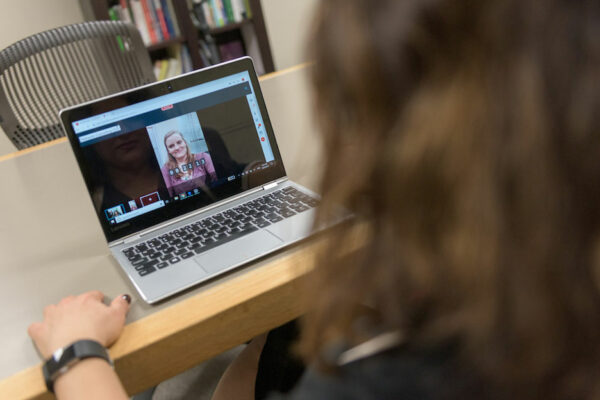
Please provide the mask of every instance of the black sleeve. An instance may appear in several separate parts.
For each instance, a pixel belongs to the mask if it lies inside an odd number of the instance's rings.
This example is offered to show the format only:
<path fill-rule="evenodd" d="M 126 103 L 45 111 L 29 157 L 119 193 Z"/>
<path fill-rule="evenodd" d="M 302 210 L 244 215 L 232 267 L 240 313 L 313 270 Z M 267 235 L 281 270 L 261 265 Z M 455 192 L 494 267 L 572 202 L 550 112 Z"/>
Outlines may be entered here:
<path fill-rule="evenodd" d="M 398 349 L 385 352 L 345 365 L 332 374 L 321 373 L 312 368 L 308 368 L 296 387 L 287 394 L 272 394 L 267 400 L 398 400 L 464 399 L 464 393 L 478 394 L 472 398 L 489 398 L 478 384 L 465 377 L 464 373 L 453 361 L 455 348 L 446 346 L 430 351 Z"/>

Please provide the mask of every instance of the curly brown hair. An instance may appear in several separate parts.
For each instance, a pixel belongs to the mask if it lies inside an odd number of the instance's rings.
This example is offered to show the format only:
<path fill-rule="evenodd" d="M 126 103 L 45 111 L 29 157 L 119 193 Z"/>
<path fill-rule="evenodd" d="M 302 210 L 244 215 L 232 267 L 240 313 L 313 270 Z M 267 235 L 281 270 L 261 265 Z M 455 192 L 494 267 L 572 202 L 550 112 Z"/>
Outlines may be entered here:
<path fill-rule="evenodd" d="M 326 346 L 341 339 L 356 343 L 353 325 L 364 303 L 377 310 L 380 330 L 401 330 L 409 343 L 430 346 L 455 336 L 461 339 L 460 359 L 480 372 L 485 379 L 508 390 L 512 397 L 589 398 L 600 396 L 600 307 L 598 266 L 600 258 L 600 7 L 598 0 L 480 0 L 326 0 L 319 7 L 310 53 L 316 62 L 311 74 L 326 156 L 322 189 L 324 199 L 320 219 L 326 219 L 337 203 L 354 211 L 369 228 L 364 246 L 350 257 L 334 256 L 351 235 L 347 229 L 336 230 L 311 282 L 312 309 L 305 321 L 302 349 L 311 361 L 317 359 Z"/>

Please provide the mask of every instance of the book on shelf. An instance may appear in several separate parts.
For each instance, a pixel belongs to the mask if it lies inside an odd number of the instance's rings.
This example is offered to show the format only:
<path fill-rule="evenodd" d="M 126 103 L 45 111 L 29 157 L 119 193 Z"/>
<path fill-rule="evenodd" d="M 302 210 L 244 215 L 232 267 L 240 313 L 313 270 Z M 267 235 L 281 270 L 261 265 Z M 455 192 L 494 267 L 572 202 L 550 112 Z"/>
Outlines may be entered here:
<path fill-rule="evenodd" d="M 171 0 L 119 0 L 119 3 L 109 8 L 109 14 L 110 18 L 120 20 L 134 24 L 139 30 L 145 45 L 150 46 L 180 36 L 180 29 Z"/>
<path fill-rule="evenodd" d="M 230 24 L 242 22 L 245 19 L 251 18 L 251 11 L 249 3 L 247 0 L 193 0 L 194 5 L 199 5 L 204 17 L 203 19 L 211 29 L 222 27 Z"/>
<path fill-rule="evenodd" d="M 155 27 L 153 23 L 152 16 L 149 6 L 148 0 L 140 0 L 144 16 L 144 20 L 148 30 L 151 40 L 151 44 L 155 44 L 159 42 L 159 38 L 158 34 L 155 29 Z"/>
<path fill-rule="evenodd" d="M 190 72 L 194 69 L 193 66 L 192 60 L 190 55 L 188 47 L 184 45 L 185 46 L 181 46 L 181 65 L 182 73 Z"/>
<path fill-rule="evenodd" d="M 198 44 L 200 57 L 201 57 L 203 65 L 207 66 L 215 64 L 221 62 L 219 53 L 216 45 L 212 42 L 209 43 L 205 38 L 199 38 Z"/>
<path fill-rule="evenodd" d="M 265 69 L 260 48 L 256 34 L 254 30 L 251 26 L 247 25 L 241 27 L 242 37 L 244 41 L 246 49 L 246 54 L 253 59 L 254 66 L 256 71 L 259 76 L 265 74 Z"/>
<path fill-rule="evenodd" d="M 130 0 L 130 7 L 132 11 L 133 21 L 141 35 L 143 41 L 146 46 L 150 45 L 151 43 L 150 33 L 149 33 L 141 3 L 141 0 Z"/>
<path fill-rule="evenodd" d="M 221 61 L 223 62 L 239 58 L 245 56 L 243 45 L 240 40 L 234 40 L 219 45 L 219 50 Z"/>
<path fill-rule="evenodd" d="M 190 71 L 193 69 L 189 52 L 186 45 L 177 45 L 171 52 L 170 58 L 157 60 L 154 63 L 154 73 L 157 79 L 160 80 L 168 79 Z"/>
<path fill-rule="evenodd" d="M 161 1 L 159 0 L 153 0 L 155 10 L 163 40 L 169 40 L 170 38 L 170 34 L 168 30 L 166 22 L 165 15 L 163 11 Z"/>
<path fill-rule="evenodd" d="M 119 15 L 119 19 L 125 22 L 131 23 L 134 24 L 134 22 L 132 12 L 127 0 L 120 0 L 119 5 L 113 7 L 116 7 Z"/>
<path fill-rule="evenodd" d="M 169 35 L 172 38 L 180 36 L 179 29 L 177 21 L 171 1 L 164 0 L 160 0 L 162 10 Z"/>

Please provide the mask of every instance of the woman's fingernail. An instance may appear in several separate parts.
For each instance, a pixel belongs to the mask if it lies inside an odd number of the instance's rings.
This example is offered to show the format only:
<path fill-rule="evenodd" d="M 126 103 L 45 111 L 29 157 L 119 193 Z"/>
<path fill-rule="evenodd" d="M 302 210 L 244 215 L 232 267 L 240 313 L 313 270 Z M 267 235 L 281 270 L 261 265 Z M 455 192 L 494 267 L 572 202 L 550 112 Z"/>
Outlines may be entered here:
<path fill-rule="evenodd" d="M 127 294 L 123 294 L 125 295 L 122 295 L 122 298 L 129 304 L 131 304 L 131 296 Z"/>

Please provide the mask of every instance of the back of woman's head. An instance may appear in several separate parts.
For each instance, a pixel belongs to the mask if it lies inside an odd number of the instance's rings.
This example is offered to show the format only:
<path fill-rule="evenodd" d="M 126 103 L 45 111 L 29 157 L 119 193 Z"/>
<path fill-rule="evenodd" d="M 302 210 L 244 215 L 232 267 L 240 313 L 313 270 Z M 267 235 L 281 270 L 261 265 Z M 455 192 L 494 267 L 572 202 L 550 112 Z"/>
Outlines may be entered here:
<path fill-rule="evenodd" d="M 330 258 L 318 266 L 316 291 L 315 310 L 307 320 L 304 349 L 315 356 L 331 341 L 353 337 L 352 322 L 361 304 L 370 304 L 380 315 L 380 329 L 401 329 L 411 344 L 432 345 L 452 337 L 462 342 L 461 359 L 488 379 L 519 396 L 599 396 L 600 350 L 600 307 L 598 266 L 600 255 L 600 1 L 486 0 L 327 0 L 320 7 L 311 51 L 316 63 L 312 74 L 326 153 L 323 217 L 331 204 L 342 203 L 365 219 L 368 229 L 363 248 L 351 257 Z M 346 231 L 336 232 L 332 247 L 348 239 Z"/>

